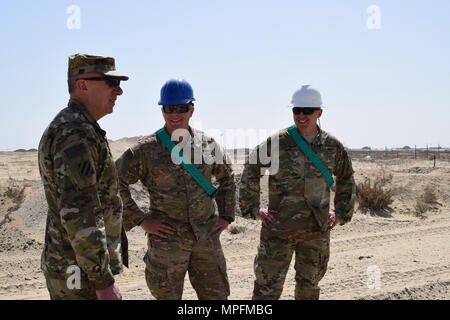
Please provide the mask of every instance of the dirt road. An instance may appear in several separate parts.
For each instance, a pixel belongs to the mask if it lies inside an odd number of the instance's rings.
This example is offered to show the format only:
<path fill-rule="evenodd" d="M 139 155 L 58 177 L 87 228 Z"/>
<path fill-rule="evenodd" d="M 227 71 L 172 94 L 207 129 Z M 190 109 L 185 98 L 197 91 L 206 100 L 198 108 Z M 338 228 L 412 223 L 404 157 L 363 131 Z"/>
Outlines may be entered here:
<path fill-rule="evenodd" d="M 449 207 L 450 187 L 448 183 L 450 164 L 444 164 L 433 170 L 415 170 L 429 165 L 422 162 L 377 163 L 354 161 L 355 175 L 357 182 L 382 170 L 393 175 L 391 185 L 398 189 L 392 209 L 381 215 L 370 215 L 357 211 L 349 224 L 336 227 L 331 233 L 331 255 L 327 273 L 321 283 L 322 292 L 321 299 L 450 299 L 450 212 Z M 28 163 L 26 158 L 15 157 L 12 161 L 17 161 L 31 171 L 26 191 L 27 197 L 20 206 L 15 206 L 8 198 L 2 197 L 0 208 L 0 299 L 49 299 L 42 273 L 39 266 L 43 242 L 46 213 L 46 204 L 41 183 L 37 179 L 36 166 Z M 231 289 L 230 299 L 250 299 L 254 282 L 253 263 L 259 239 L 260 223 L 238 217 L 235 224 L 246 228 L 244 232 L 236 234 L 225 231 L 221 237 L 226 259 Z M 142 259 L 146 250 L 146 239 L 142 231 L 137 228 L 129 232 L 130 268 L 116 278 L 125 299 L 153 299 L 144 281 L 144 263 Z M 433 185 L 443 205 L 437 205 L 421 217 L 412 214 L 415 200 L 425 185 Z M 291 265 L 281 299 L 293 299 L 295 285 L 293 265 Z M 195 293 L 186 277 L 183 299 L 197 299 Z M 146 197 L 138 187 L 135 193 L 141 205 L 145 205 Z M 5 171 L 0 178 L 0 188 L 6 186 L 9 173 Z M 21 171 L 9 162 L 1 168 L 12 168 L 12 173 Z M 29 155 L 32 162 L 35 155 Z"/>

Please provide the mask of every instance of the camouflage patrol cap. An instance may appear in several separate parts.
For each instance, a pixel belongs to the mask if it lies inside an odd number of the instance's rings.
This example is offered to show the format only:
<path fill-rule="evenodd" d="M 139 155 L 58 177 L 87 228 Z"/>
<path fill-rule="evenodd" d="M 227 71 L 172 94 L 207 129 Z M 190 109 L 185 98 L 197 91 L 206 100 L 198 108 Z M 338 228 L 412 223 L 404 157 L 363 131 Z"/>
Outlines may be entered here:
<path fill-rule="evenodd" d="M 102 74 L 106 76 L 116 78 L 120 80 L 128 80 L 129 77 L 121 74 L 116 71 L 115 65 L 115 61 L 113 57 L 104 56 L 87 54 L 81 54 L 80 53 L 73 55 L 69 56 L 68 69 L 68 78 L 87 73 L 93 72 Z"/>

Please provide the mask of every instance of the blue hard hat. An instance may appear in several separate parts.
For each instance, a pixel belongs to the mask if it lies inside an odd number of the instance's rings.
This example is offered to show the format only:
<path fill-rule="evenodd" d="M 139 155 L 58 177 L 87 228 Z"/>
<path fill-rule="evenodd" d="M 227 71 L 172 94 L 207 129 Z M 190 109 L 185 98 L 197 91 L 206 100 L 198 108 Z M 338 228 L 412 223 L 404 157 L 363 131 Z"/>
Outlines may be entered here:
<path fill-rule="evenodd" d="M 193 90 L 190 84 L 186 80 L 182 79 L 170 79 L 165 83 L 161 89 L 160 96 L 160 100 L 157 105 L 169 105 L 186 104 L 192 101 L 195 101 L 193 94 Z"/>

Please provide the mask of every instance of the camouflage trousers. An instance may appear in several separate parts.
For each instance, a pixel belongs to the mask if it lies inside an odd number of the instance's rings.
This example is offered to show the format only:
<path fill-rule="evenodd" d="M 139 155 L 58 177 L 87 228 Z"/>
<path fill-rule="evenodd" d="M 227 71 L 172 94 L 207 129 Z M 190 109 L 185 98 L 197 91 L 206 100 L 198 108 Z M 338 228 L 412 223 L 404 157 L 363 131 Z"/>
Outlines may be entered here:
<path fill-rule="evenodd" d="M 295 263 L 294 267 L 296 272 L 295 278 L 296 282 L 295 295 L 295 300 L 318 300 L 320 293 L 319 282 L 325 275 L 329 258 L 329 243 L 330 235 L 329 231 L 325 233 L 317 232 L 300 233 L 293 237 L 281 238 L 272 233 L 264 232 L 264 227 L 263 229 L 257 255 L 254 262 L 254 268 L 256 279 L 254 285 L 253 300 L 277 300 L 281 295 L 287 272 L 291 262 L 293 255 L 295 251 Z"/>
<path fill-rule="evenodd" d="M 145 275 L 147 284 L 152 295 L 159 300 L 180 300 L 182 296 L 185 276 L 187 271 L 191 283 L 197 294 L 198 300 L 226 300 L 230 293 L 229 283 L 226 271 L 226 262 L 218 236 L 212 236 L 196 240 L 192 231 L 187 233 L 170 235 L 165 239 L 154 235 L 149 235 L 148 242 L 148 250 L 144 259 L 146 266 Z"/>
<path fill-rule="evenodd" d="M 80 284 L 77 288 L 73 288 L 70 284 L 71 282 L 69 278 L 70 275 L 51 274 L 44 272 L 45 277 L 47 286 L 51 300 L 97 300 L 96 291 L 93 285 L 89 281 L 86 274 L 81 271 Z"/>

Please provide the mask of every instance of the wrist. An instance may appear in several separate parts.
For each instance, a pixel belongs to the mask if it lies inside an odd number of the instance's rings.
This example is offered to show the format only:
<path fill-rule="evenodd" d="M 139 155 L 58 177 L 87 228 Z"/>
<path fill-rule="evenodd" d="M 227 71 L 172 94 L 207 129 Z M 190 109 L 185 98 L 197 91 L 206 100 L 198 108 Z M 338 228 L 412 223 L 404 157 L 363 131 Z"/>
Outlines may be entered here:
<path fill-rule="evenodd" d="M 89 277 L 89 280 L 93 285 L 96 291 L 100 291 L 105 289 L 113 285 L 115 282 L 114 278 L 111 272 L 108 272 L 107 274 L 99 276 L 93 277 Z"/>
<path fill-rule="evenodd" d="M 251 214 L 252 218 L 256 220 L 257 219 L 258 219 L 260 213 L 260 209 L 258 206 L 257 208 L 253 208 Z"/>

